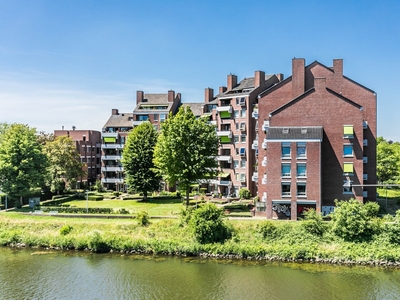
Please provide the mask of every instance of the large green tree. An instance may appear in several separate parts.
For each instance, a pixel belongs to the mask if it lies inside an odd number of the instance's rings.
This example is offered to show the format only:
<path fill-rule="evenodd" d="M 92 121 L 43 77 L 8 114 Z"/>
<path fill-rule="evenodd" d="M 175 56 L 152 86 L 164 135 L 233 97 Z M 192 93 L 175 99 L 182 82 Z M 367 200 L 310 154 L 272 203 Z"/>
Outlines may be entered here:
<path fill-rule="evenodd" d="M 162 178 L 154 169 L 153 157 L 155 145 L 157 141 L 158 134 L 156 130 L 150 122 L 144 122 L 133 129 L 128 135 L 126 144 L 123 151 L 122 158 L 122 164 L 124 168 L 125 180 L 128 185 L 128 189 L 131 191 L 135 191 L 142 192 L 144 200 L 147 200 L 148 193 L 159 190 L 160 182 Z"/>
<path fill-rule="evenodd" d="M 11 124 L 2 135 L 0 146 L 0 189 L 12 198 L 19 198 L 22 206 L 22 197 L 29 196 L 32 192 L 32 190 L 42 187 L 44 181 L 44 177 L 47 164 L 47 160 L 42 151 L 42 146 L 38 143 L 35 129 L 23 124 Z"/>
<path fill-rule="evenodd" d="M 186 203 L 188 206 L 189 198 L 190 185 L 198 182 L 203 179 L 209 179 L 215 176 L 218 172 L 218 164 L 216 158 L 220 144 L 214 126 L 208 124 L 206 118 L 196 118 L 188 106 L 182 106 L 176 115 L 170 114 L 167 120 L 161 125 L 161 132 L 156 145 L 154 153 L 154 161 L 156 166 L 161 172 L 165 180 L 170 184 L 178 183 L 180 188 L 186 190 Z"/>
<path fill-rule="evenodd" d="M 378 137 L 377 142 L 377 178 L 378 182 L 383 183 L 400 183 L 400 143 L 396 142 L 387 141 L 382 137 Z"/>
<path fill-rule="evenodd" d="M 64 136 L 60 136 L 51 141 L 47 141 L 43 147 L 43 150 L 47 157 L 49 163 L 47 169 L 46 180 L 46 184 L 50 189 L 51 192 L 56 193 L 62 192 L 65 188 L 67 184 L 73 185 L 77 181 L 79 177 L 84 175 L 83 169 L 83 165 L 80 161 L 80 156 L 74 141 L 70 137 Z"/>

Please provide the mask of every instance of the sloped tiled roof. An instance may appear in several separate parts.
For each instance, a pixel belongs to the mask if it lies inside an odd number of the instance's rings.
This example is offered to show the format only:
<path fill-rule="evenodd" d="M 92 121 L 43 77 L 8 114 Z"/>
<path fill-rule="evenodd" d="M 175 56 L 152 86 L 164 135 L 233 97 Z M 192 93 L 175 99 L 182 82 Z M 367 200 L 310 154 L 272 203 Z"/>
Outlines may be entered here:
<path fill-rule="evenodd" d="M 189 106 L 191 110 L 196 117 L 201 116 L 203 113 L 203 108 L 205 104 L 200 102 L 198 103 L 182 103 L 182 106 Z"/>
<path fill-rule="evenodd" d="M 322 142 L 323 134 L 323 126 L 300 126 L 298 127 L 269 127 L 267 136 L 267 140 L 292 140 L 290 139 L 299 140 L 304 139 L 321 140 Z"/>
<path fill-rule="evenodd" d="M 120 113 L 117 115 L 111 115 L 107 122 L 106 123 L 103 127 L 103 128 L 110 127 L 132 127 L 132 125 L 133 113 Z"/>
<path fill-rule="evenodd" d="M 134 110 L 135 112 L 142 111 L 148 111 L 145 109 L 139 109 L 139 108 L 142 104 L 145 105 L 153 104 L 154 105 L 166 105 L 167 107 L 166 111 L 167 110 L 168 112 L 171 108 L 173 104 L 172 102 L 168 102 L 168 94 L 164 94 L 144 94 L 143 98 L 143 102 L 138 103 Z"/>

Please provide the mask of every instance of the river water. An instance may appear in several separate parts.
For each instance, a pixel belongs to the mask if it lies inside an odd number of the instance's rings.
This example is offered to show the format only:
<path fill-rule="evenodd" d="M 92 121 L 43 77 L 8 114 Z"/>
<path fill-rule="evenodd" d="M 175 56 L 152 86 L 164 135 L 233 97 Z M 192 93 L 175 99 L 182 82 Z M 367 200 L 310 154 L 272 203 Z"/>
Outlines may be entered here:
<path fill-rule="evenodd" d="M 324 299 L 400 299 L 400 270 L 371 267 L 352 267 L 306 264 L 211 260 L 195 258 L 161 257 L 109 254 L 96 254 L 81 252 L 46 251 L 35 249 L 20 249 L 0 248 L 0 299 L 153 299 Z"/>

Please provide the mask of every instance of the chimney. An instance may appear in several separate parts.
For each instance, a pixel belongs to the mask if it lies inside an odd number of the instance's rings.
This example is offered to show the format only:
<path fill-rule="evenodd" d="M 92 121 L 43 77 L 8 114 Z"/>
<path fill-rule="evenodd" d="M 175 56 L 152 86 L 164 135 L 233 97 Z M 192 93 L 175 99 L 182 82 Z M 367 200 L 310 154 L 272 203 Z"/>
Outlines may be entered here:
<path fill-rule="evenodd" d="M 209 102 L 213 99 L 214 95 L 213 97 L 214 92 L 212 88 L 206 88 L 205 91 L 205 102 L 207 103 Z"/>
<path fill-rule="evenodd" d="M 144 92 L 142 91 L 137 91 L 136 94 L 136 101 L 138 105 L 140 102 L 143 102 L 144 96 Z"/>
<path fill-rule="evenodd" d="M 119 114 L 118 109 L 112 109 L 112 115 L 118 115 Z"/>
<path fill-rule="evenodd" d="M 276 74 L 276 75 L 279 81 L 283 81 L 284 79 L 284 74 L 280 73 Z"/>
<path fill-rule="evenodd" d="M 175 91 L 171 90 L 169 90 L 168 93 L 168 102 L 174 102 L 175 96 Z"/>
<path fill-rule="evenodd" d="M 317 92 L 320 91 L 325 90 L 326 88 L 326 78 L 325 78 L 318 77 L 314 78 L 314 87 Z"/>
<path fill-rule="evenodd" d="M 333 59 L 333 68 L 335 75 L 339 76 L 343 76 L 343 59 Z"/>
<path fill-rule="evenodd" d="M 292 98 L 295 98 L 299 96 L 304 93 L 305 89 L 305 59 L 303 58 L 294 58 L 292 61 Z"/>
<path fill-rule="evenodd" d="M 227 77 L 227 88 L 228 90 L 232 90 L 237 84 L 237 76 L 232 74 L 229 74 Z"/>
<path fill-rule="evenodd" d="M 219 94 L 225 93 L 227 90 L 228 89 L 224 86 L 220 86 L 222 87 L 219 87 Z"/>
<path fill-rule="evenodd" d="M 265 81 L 265 72 L 261 71 L 255 71 L 254 82 L 254 87 L 256 88 L 262 85 Z"/>

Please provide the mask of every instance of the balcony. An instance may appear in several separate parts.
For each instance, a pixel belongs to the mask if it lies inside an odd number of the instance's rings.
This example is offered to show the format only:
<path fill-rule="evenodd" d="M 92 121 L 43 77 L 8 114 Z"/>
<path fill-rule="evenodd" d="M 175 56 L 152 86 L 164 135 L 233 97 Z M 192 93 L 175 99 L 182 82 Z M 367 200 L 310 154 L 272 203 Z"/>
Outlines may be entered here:
<path fill-rule="evenodd" d="M 258 182 L 258 173 L 253 173 L 252 177 L 252 181 L 254 182 Z"/>
<path fill-rule="evenodd" d="M 258 119 L 258 108 L 254 108 L 252 114 L 252 118 L 257 119 Z"/>
<path fill-rule="evenodd" d="M 102 172 L 123 172 L 124 170 L 125 169 L 121 166 L 103 166 L 101 169 Z"/>
<path fill-rule="evenodd" d="M 102 178 L 101 181 L 103 183 L 122 183 L 124 182 L 122 178 Z"/>
<path fill-rule="evenodd" d="M 230 138 L 232 138 L 232 131 L 230 130 L 226 131 L 217 131 L 217 136 L 220 137 L 224 136 Z"/>
<path fill-rule="evenodd" d="M 269 121 L 264 121 L 263 125 L 262 126 L 262 130 L 264 131 L 268 131 L 269 125 Z"/>
<path fill-rule="evenodd" d="M 218 180 L 217 183 L 217 185 L 222 186 L 232 186 L 232 181 L 228 181 L 224 180 L 226 181 L 222 180 Z"/>
<path fill-rule="evenodd" d="M 142 120 L 143 121 L 132 121 L 132 125 L 135 126 L 141 125 L 143 122 L 146 122 Z"/>
<path fill-rule="evenodd" d="M 118 136 L 118 132 L 102 132 L 102 138 L 108 137 L 117 138 Z"/>
<path fill-rule="evenodd" d="M 224 161 L 230 163 L 232 162 L 232 157 L 229 155 L 230 156 L 226 155 L 220 155 L 222 156 L 217 156 L 217 160 L 220 161 Z"/>
<path fill-rule="evenodd" d="M 216 109 L 218 113 L 223 112 L 233 113 L 232 112 L 232 107 L 231 105 L 227 105 L 225 106 L 218 106 Z"/>
<path fill-rule="evenodd" d="M 122 156 L 120 155 L 103 155 L 105 156 L 101 156 L 101 160 L 113 160 L 118 161 L 116 160 L 121 160 Z"/>
<path fill-rule="evenodd" d="M 124 148 L 124 144 L 102 144 L 101 147 L 103 149 L 122 149 Z"/>
<path fill-rule="evenodd" d="M 258 140 L 254 140 L 252 144 L 252 149 L 256 150 L 257 148 L 258 150 Z"/>

